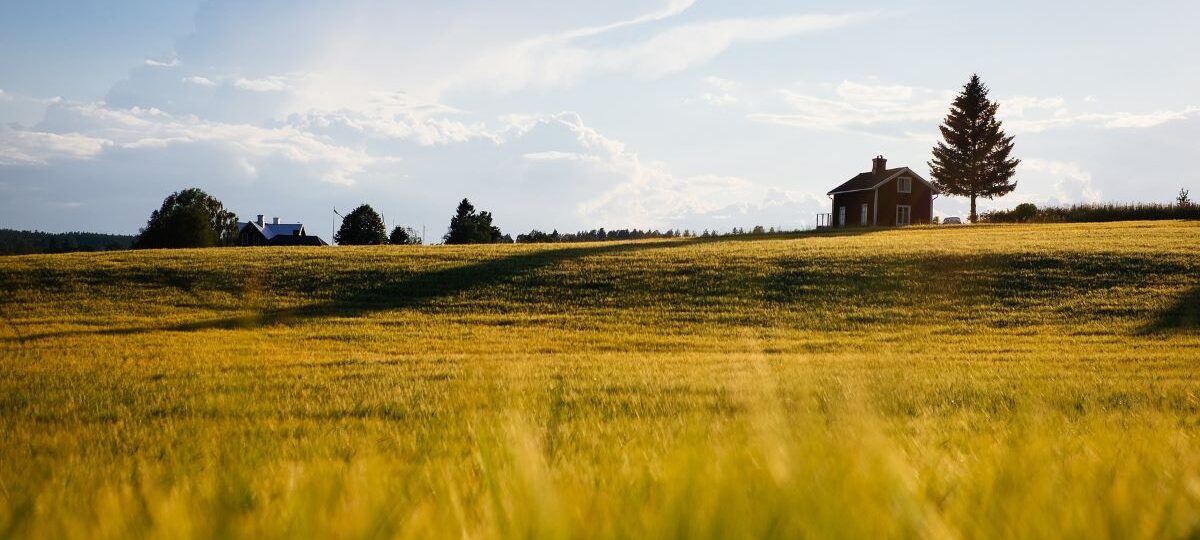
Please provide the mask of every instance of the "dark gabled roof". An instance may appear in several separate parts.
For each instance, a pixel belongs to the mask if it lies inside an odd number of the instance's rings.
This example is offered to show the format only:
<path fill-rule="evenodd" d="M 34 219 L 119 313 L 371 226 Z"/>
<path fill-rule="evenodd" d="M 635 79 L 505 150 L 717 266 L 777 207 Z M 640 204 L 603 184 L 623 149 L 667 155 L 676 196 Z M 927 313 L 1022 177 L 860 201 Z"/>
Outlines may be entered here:
<path fill-rule="evenodd" d="M 840 185 L 829 192 L 830 194 L 853 191 L 872 189 L 883 181 L 905 169 L 906 168 L 887 169 L 877 174 L 870 172 L 861 173 Z"/>
<path fill-rule="evenodd" d="M 329 245 L 317 236 L 303 235 L 277 235 L 267 240 L 267 245 L 274 246 L 324 246 Z"/>
<path fill-rule="evenodd" d="M 937 189 L 910 169 L 906 167 L 898 167 L 900 168 L 887 169 L 877 173 L 867 172 L 861 173 L 847 181 L 830 191 L 827 195 L 831 195 L 840 193 L 873 189 L 890 178 L 906 171 L 912 176 L 929 185 L 934 194 L 938 193 Z"/>

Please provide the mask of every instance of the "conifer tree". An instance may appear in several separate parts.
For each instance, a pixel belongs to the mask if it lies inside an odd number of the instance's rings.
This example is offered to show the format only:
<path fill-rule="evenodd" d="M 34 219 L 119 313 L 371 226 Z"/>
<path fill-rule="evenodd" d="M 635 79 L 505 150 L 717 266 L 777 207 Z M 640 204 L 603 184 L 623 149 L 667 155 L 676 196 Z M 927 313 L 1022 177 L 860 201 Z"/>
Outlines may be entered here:
<path fill-rule="evenodd" d="M 943 138 L 933 150 L 933 160 L 928 163 L 935 186 L 943 193 L 970 198 L 970 222 L 977 220 L 976 199 L 980 197 L 990 199 L 1008 194 L 1016 188 L 1016 183 L 1010 181 L 1020 160 L 1010 157 L 1013 146 L 1013 137 L 1006 135 L 995 115 L 999 105 L 987 99 L 989 91 L 977 75 L 973 75 L 956 97 L 940 130 Z"/>

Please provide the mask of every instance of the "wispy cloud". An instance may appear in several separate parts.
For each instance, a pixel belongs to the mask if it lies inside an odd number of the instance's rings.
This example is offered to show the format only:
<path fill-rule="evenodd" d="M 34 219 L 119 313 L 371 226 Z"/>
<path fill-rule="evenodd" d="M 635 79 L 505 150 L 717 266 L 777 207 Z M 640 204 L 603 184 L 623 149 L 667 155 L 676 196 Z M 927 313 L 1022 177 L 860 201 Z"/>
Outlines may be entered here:
<path fill-rule="evenodd" d="M 216 82 L 206 77 L 202 76 L 190 76 L 182 78 L 182 82 L 183 82 L 200 86 L 211 87 L 217 86 Z"/>
<path fill-rule="evenodd" d="M 95 157 L 112 144 L 109 140 L 76 133 L 61 134 L 15 129 L 10 127 L 0 126 L 0 165 L 45 165 L 54 160 L 75 160 Z"/>
<path fill-rule="evenodd" d="M 178 58 L 173 57 L 168 60 L 162 60 L 151 58 L 146 58 L 144 61 L 144 65 L 151 67 L 176 67 L 180 65 Z"/>
<path fill-rule="evenodd" d="M 940 91 L 911 86 L 843 81 L 822 95 L 790 89 L 778 90 L 787 108 L 781 112 L 761 112 L 747 115 L 752 121 L 817 130 L 836 130 L 857 131 L 886 137 L 927 138 L 934 133 L 933 128 L 943 120 L 955 94 L 948 90 Z M 1162 110 L 1145 113 L 1118 112 L 1096 113 L 1076 113 L 1071 110 L 1066 99 L 1059 97 L 1015 96 L 1007 98 L 993 98 L 1000 104 L 999 115 L 1010 133 L 1036 133 L 1058 128 L 1077 127 L 1112 129 L 1149 128 L 1173 121 L 1200 116 L 1200 108 L 1191 106 L 1178 110 Z"/>
<path fill-rule="evenodd" d="M 282 92 L 288 90 L 289 86 L 281 76 L 270 77 L 257 79 L 239 78 L 233 82 L 233 86 L 239 89 L 256 92 Z"/>
<path fill-rule="evenodd" d="M 459 86 L 477 81 L 487 81 L 501 89 L 510 91 L 529 86 L 558 86 L 572 83 L 586 75 L 594 73 L 632 72 L 640 76 L 653 79 L 704 64 L 738 44 L 773 41 L 804 34 L 842 27 L 877 15 L 873 13 L 856 13 L 720 19 L 678 25 L 657 32 L 647 39 L 624 45 L 597 46 L 578 43 L 580 37 L 597 35 L 617 28 L 665 20 L 681 13 L 692 5 L 692 1 L 675 1 L 662 10 L 613 24 L 579 29 L 526 40 L 482 56 L 446 82 L 446 86 Z"/>
<path fill-rule="evenodd" d="M 735 104 L 739 101 L 735 93 L 742 85 L 735 81 L 714 76 L 709 76 L 704 78 L 703 83 L 706 90 L 696 98 L 688 98 L 687 102 L 698 102 L 707 104 L 716 107 L 727 107 Z"/>

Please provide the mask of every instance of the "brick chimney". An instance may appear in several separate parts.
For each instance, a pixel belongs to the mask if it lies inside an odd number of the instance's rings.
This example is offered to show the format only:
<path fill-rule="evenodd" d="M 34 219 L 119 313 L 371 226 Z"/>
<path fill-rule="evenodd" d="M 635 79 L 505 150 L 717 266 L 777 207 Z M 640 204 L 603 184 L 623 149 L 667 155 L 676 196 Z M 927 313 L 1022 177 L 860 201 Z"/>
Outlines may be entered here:
<path fill-rule="evenodd" d="M 273 217 L 273 219 L 272 223 L 278 226 L 280 218 L 278 217 Z"/>
<path fill-rule="evenodd" d="M 877 175 L 882 173 L 886 170 L 886 166 L 887 160 L 881 154 L 872 160 L 873 162 L 872 173 Z"/>
<path fill-rule="evenodd" d="M 264 217 L 266 216 L 259 214 L 261 215 L 257 215 L 257 221 L 256 223 L 260 228 L 265 225 L 264 221 Z"/>

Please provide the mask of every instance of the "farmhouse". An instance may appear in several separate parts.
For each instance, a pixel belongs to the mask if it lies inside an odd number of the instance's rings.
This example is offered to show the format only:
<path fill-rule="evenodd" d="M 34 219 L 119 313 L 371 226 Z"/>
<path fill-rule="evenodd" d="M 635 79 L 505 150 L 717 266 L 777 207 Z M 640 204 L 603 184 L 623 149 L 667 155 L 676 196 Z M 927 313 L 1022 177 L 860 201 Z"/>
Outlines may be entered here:
<path fill-rule="evenodd" d="M 832 213 L 818 217 L 818 226 L 827 227 L 899 226 L 932 222 L 933 200 L 939 193 L 932 184 L 907 167 L 888 169 L 886 159 L 881 155 L 873 159 L 871 170 L 857 175 L 832 190 L 827 195 L 832 199 Z"/>
<path fill-rule="evenodd" d="M 278 217 L 273 218 L 271 223 L 264 223 L 264 215 L 259 214 L 256 221 L 239 222 L 238 244 L 242 246 L 323 246 L 327 244 L 317 236 L 311 236 L 307 235 L 303 224 L 295 223 L 280 223 Z"/>

